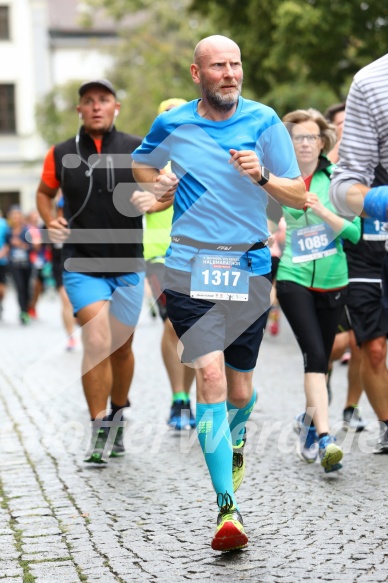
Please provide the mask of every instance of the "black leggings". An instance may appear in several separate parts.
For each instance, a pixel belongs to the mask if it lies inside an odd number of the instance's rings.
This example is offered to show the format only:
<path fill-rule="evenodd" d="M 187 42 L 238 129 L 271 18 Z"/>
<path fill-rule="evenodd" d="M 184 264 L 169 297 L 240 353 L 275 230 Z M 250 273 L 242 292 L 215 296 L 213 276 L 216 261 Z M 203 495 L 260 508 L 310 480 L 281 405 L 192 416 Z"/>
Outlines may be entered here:
<path fill-rule="evenodd" d="M 15 285 L 17 293 L 19 306 L 21 312 L 27 312 L 29 306 L 30 294 L 31 266 L 20 267 L 10 263 L 10 269 Z"/>
<path fill-rule="evenodd" d="M 305 373 L 327 373 L 329 360 L 335 336 L 345 300 L 347 288 L 322 292 L 309 289 L 290 281 L 279 281 L 277 285 L 277 295 L 279 303 L 292 329 L 303 355 Z"/>

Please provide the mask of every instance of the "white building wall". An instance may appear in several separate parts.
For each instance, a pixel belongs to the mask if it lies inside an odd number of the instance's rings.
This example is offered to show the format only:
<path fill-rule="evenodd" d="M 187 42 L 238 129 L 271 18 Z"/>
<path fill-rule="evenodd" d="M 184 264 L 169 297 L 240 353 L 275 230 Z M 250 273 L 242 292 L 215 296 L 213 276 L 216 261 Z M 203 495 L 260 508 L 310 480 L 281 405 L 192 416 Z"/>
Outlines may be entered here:
<path fill-rule="evenodd" d="M 113 60 L 106 48 L 114 42 L 110 39 L 77 38 L 49 39 L 49 13 L 48 0 L 1 0 L 2 4 L 10 5 L 10 41 L 0 41 L 0 83 L 15 84 L 16 135 L 0 135 L 0 192 L 19 192 L 22 209 L 27 212 L 35 206 L 35 193 L 39 182 L 43 158 L 48 147 L 40 137 L 36 126 L 35 115 L 36 105 L 54 86 L 64 84 L 71 80 L 85 80 L 108 76 Z"/>
<path fill-rule="evenodd" d="M 0 135 L 0 192 L 15 191 L 20 192 L 20 205 L 27 211 L 35 205 L 35 194 L 40 172 L 40 163 L 46 147 L 36 131 L 35 112 L 37 100 L 49 88 L 48 72 L 46 0 L 5 0 L 10 7 L 10 41 L 0 41 L 0 83 L 9 83 L 15 85 L 16 135 Z"/>
<path fill-rule="evenodd" d="M 64 47 L 51 49 L 51 59 L 52 81 L 53 85 L 61 85 L 73 80 L 85 80 L 108 77 L 113 61 L 112 56 L 96 47 L 96 42 L 92 42 L 89 46 L 83 48 L 73 47 Z"/>

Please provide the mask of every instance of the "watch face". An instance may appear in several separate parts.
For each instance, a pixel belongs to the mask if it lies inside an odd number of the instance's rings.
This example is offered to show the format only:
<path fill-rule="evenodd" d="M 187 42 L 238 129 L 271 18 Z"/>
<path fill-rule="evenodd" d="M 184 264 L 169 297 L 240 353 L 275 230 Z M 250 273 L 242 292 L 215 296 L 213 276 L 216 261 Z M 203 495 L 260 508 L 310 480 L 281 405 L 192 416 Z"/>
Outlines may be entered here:
<path fill-rule="evenodd" d="M 262 176 L 259 182 L 257 183 L 261 186 L 265 185 L 269 180 L 269 171 L 265 166 L 261 166 L 261 170 Z"/>

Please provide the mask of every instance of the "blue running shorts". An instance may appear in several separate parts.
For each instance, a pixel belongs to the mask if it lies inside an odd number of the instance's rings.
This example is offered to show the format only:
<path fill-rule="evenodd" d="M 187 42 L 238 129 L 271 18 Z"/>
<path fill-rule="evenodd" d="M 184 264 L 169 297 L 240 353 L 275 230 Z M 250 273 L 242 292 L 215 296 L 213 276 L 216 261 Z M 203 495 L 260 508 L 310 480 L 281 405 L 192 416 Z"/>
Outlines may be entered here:
<path fill-rule="evenodd" d="M 145 272 L 135 272 L 113 277 L 97 277 L 82 273 L 63 271 L 63 281 L 66 291 L 73 306 L 75 315 L 83 308 L 93 303 L 100 301 L 111 301 L 110 313 L 118 320 L 124 324 L 132 327 L 137 325 L 143 301 Z"/>

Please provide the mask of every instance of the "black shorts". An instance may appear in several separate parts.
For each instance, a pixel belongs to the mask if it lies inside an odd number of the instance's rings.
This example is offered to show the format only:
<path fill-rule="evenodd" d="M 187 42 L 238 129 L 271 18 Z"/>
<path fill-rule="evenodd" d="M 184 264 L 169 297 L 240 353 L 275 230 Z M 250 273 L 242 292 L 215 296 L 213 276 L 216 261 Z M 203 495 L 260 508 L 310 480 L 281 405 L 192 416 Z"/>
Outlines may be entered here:
<path fill-rule="evenodd" d="M 354 332 L 358 346 L 365 341 L 388 335 L 388 314 L 384 309 L 382 303 L 382 293 L 381 284 L 377 282 L 349 282 L 348 295 L 346 302 L 349 314 L 351 326 Z"/>
<path fill-rule="evenodd" d="M 168 318 L 166 304 L 166 297 L 163 291 L 163 287 L 164 275 L 165 268 L 164 263 L 156 262 L 146 261 L 146 276 L 150 285 L 153 296 L 156 301 L 159 313 L 163 321 L 164 321 Z"/>
<path fill-rule="evenodd" d="M 338 329 L 337 333 L 341 333 L 348 332 L 351 330 L 351 326 L 350 317 L 346 306 L 344 306 L 342 312 L 340 321 L 338 325 Z"/>
<path fill-rule="evenodd" d="M 181 360 L 187 363 L 192 362 L 198 358 L 215 351 L 223 351 L 226 365 L 238 371 L 247 372 L 255 368 L 260 346 L 267 320 L 270 304 L 271 278 L 270 274 L 263 276 L 251 276 L 249 284 L 249 298 L 248 302 L 232 301 L 210 301 L 193 298 L 189 295 L 191 274 L 173 269 L 166 269 L 165 276 L 165 292 L 167 300 L 167 313 L 179 338 L 183 344 L 184 348 Z"/>
<path fill-rule="evenodd" d="M 0 265 L 0 284 L 6 284 L 7 269 L 7 265 Z"/>
<path fill-rule="evenodd" d="M 382 268 L 382 304 L 384 309 L 387 314 L 388 312 L 388 253 L 386 250 L 384 257 Z"/>
<path fill-rule="evenodd" d="M 272 280 L 275 280 L 278 267 L 280 262 L 280 258 L 276 256 L 271 256 L 271 272 Z"/>
<path fill-rule="evenodd" d="M 54 247 L 52 249 L 52 274 L 55 284 L 56 290 L 63 286 L 63 277 L 62 279 L 63 267 L 62 254 L 61 249 Z"/>

